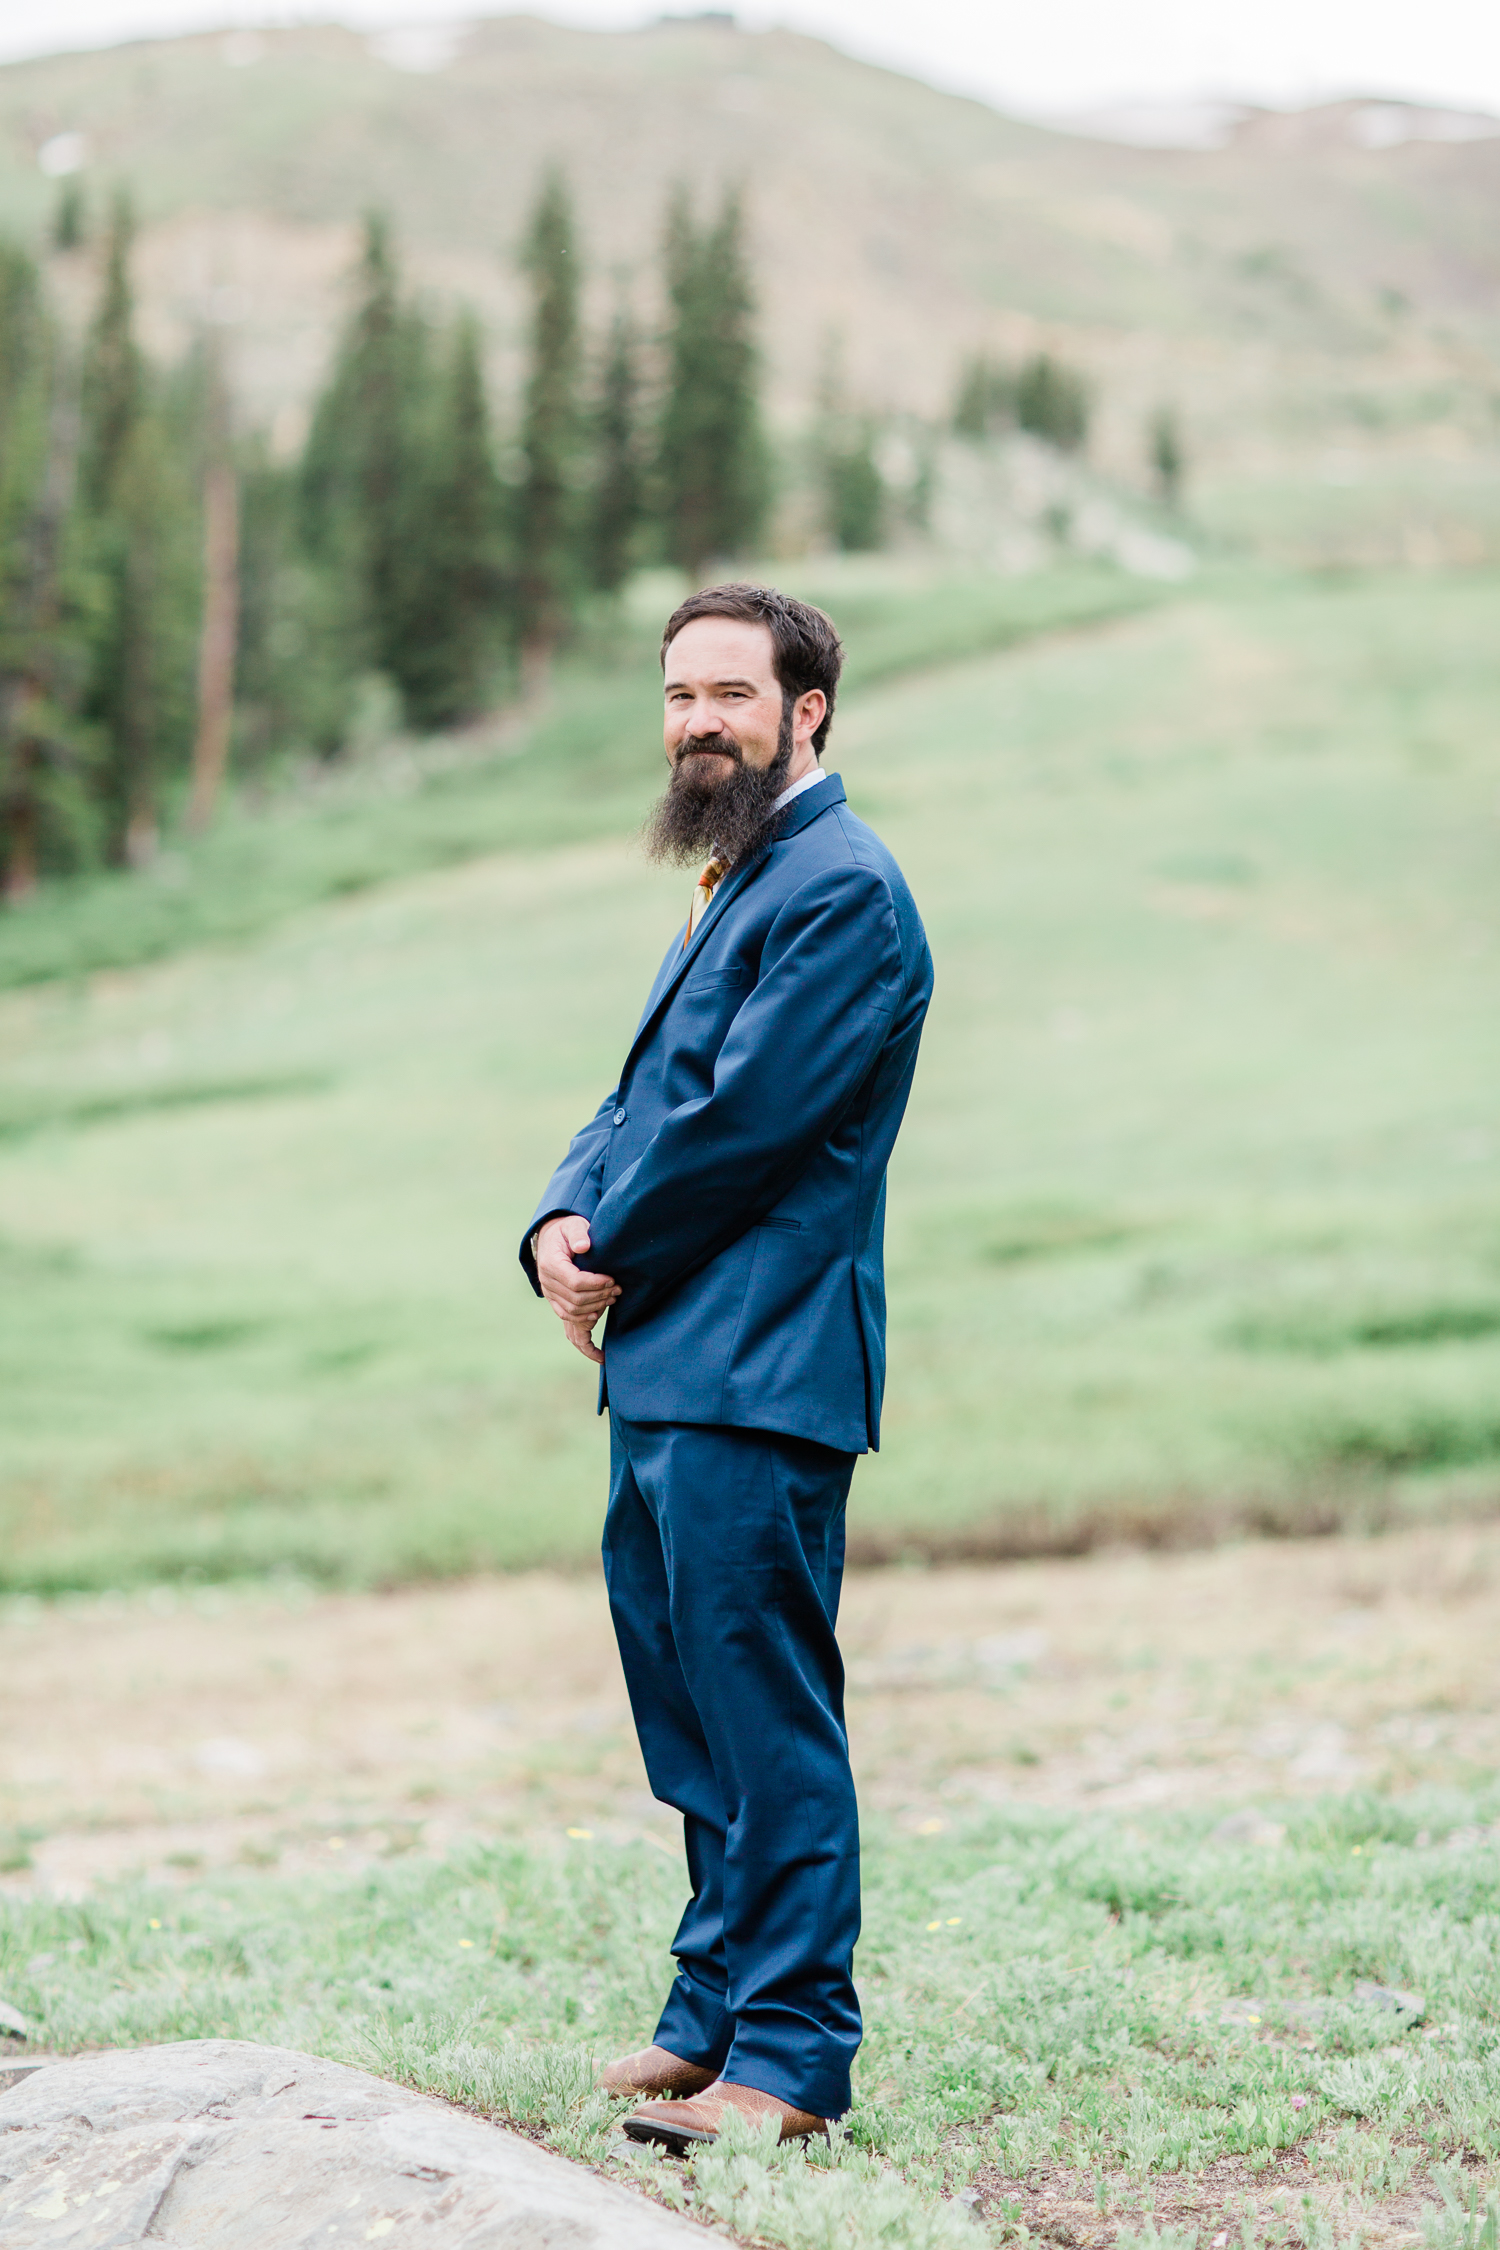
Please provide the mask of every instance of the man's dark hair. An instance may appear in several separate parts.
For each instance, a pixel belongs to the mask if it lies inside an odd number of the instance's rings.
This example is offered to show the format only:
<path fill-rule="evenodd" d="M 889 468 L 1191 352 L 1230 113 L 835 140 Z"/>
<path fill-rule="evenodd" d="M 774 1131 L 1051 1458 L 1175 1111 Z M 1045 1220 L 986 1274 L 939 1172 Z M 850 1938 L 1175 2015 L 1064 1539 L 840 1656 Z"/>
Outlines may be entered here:
<path fill-rule="evenodd" d="M 663 670 L 668 646 L 687 623 L 701 617 L 722 617 L 768 627 L 772 638 L 774 671 L 786 703 L 815 688 L 825 695 L 827 710 L 812 738 L 813 751 L 820 757 L 830 728 L 843 659 L 843 647 L 833 623 L 821 610 L 775 589 L 744 582 L 732 582 L 700 590 L 682 602 L 667 621 L 660 650 Z"/>

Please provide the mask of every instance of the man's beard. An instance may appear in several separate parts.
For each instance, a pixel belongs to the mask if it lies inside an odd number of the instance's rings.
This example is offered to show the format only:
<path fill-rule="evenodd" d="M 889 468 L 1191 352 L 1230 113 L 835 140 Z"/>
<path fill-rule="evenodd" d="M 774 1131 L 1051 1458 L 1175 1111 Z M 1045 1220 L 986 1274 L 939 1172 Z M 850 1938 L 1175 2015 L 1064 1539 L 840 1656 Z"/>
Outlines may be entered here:
<path fill-rule="evenodd" d="M 710 738 L 684 738 L 667 788 L 648 816 L 642 833 L 649 858 L 671 865 L 700 864 L 713 853 L 729 865 L 755 853 L 773 834 L 780 818 L 772 808 L 784 788 L 793 750 L 791 705 L 784 703 L 776 756 L 767 768 L 746 764 L 740 745 L 726 732 Z M 709 748 L 732 760 L 731 770 L 722 776 L 705 762 Z"/>

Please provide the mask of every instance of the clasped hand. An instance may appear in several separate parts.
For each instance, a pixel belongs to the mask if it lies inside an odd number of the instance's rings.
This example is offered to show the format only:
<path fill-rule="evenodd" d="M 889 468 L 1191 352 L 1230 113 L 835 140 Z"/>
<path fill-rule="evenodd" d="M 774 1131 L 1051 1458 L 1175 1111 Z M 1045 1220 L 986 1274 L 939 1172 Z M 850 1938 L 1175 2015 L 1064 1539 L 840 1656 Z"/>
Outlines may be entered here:
<path fill-rule="evenodd" d="M 574 1260 L 587 1253 L 592 1243 L 587 1222 L 576 1214 L 549 1219 L 539 1232 L 536 1253 L 537 1274 L 544 1298 L 563 1323 L 568 1339 L 580 1353 L 597 1364 L 603 1364 L 603 1354 L 593 1341 L 593 1328 L 622 1292 L 612 1277 L 580 1271 Z"/>

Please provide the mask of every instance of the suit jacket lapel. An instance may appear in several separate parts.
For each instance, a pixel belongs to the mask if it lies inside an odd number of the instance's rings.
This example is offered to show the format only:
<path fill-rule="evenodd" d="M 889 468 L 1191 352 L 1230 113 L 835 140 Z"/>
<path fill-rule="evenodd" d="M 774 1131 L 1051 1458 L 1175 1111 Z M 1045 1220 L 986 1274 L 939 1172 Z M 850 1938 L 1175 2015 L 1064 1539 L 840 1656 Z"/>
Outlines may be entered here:
<path fill-rule="evenodd" d="M 686 924 L 683 931 L 678 932 L 675 940 L 668 950 L 654 980 L 638 1025 L 637 1036 L 650 1020 L 665 989 L 668 979 L 672 977 L 680 965 Z"/>
<path fill-rule="evenodd" d="M 659 972 L 621 1072 L 621 1081 L 627 1075 L 641 1044 L 688 969 L 701 954 L 708 930 L 715 925 L 729 898 L 738 891 L 770 854 L 768 844 L 751 858 L 733 868 L 719 886 L 695 933 L 692 947 L 683 948 L 680 938 Z"/>
<path fill-rule="evenodd" d="M 641 1044 L 684 975 L 703 950 L 707 934 L 768 857 L 772 846 L 768 842 L 755 854 L 733 867 L 719 886 L 696 931 L 692 946 L 669 955 L 658 975 L 621 1072 L 621 1083 L 628 1073 Z M 836 773 L 792 802 L 775 840 L 782 841 L 833 805 L 845 801 L 845 791 Z"/>

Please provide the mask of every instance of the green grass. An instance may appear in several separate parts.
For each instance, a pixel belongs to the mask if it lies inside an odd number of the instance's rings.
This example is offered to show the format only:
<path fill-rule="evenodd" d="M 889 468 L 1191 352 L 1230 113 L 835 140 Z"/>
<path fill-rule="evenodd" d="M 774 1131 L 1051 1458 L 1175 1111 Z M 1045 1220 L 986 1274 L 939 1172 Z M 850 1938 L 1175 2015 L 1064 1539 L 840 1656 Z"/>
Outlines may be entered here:
<path fill-rule="evenodd" d="M 999 1553 L 1416 1518 L 1500 1501 L 1500 1045 L 1495 1038 L 1500 669 L 1492 576 L 1212 580 L 1130 616 L 1140 590 L 1097 571 L 1040 583 L 931 577 L 881 561 L 807 577 L 849 631 L 853 663 L 830 762 L 905 865 L 932 934 L 939 984 L 889 1201 L 891 1369 L 884 1451 L 855 1478 L 854 1552 Z M 569 675 L 539 732 L 511 759 L 386 767 L 225 826 L 171 895 L 116 880 L 4 926 L 15 977 L 86 960 L 97 973 L 24 984 L 0 1000 L 0 1584 L 37 1591 L 285 1569 L 346 1584 L 592 1555 L 605 1466 L 590 1377 L 514 1269 L 514 1241 L 566 1137 L 606 1089 L 682 900 L 682 877 L 646 869 L 628 839 L 658 776 L 644 622 L 605 669 Z"/>
<path fill-rule="evenodd" d="M 1250 475 L 1242 469 L 1211 471 L 1187 496 L 1193 528 L 1199 538 L 1295 566 L 1355 570 L 1402 565 L 1430 568 L 1441 563 L 1494 566 L 1500 558 L 1500 468 L 1492 450 L 1473 459 L 1445 461 L 1420 452 L 1371 444 L 1369 428 L 1338 427 L 1338 416 L 1330 414 L 1319 432 L 1323 448 Z M 1312 432 L 1303 427 L 1304 446 Z"/>
<path fill-rule="evenodd" d="M 1285 1807 L 1286 1841 L 1272 1850 L 1215 1843 L 1207 1815 L 1086 1821 L 1038 1812 L 990 1817 L 944 1835 L 903 1836 L 879 1827 L 866 1844 L 866 1928 L 857 1966 L 868 2024 L 850 2120 L 830 2153 L 773 2152 L 749 2138 L 686 2171 L 640 2159 L 657 2189 L 771 2243 L 911 2246 L 1025 2238 L 1042 2183 L 1125 2221 L 1148 2221 L 1159 2194 L 1185 2186 L 1209 2197 L 1284 2197 L 1286 2221 L 1235 2228 L 1243 2242 L 1332 2242 L 1327 2200 L 1376 2199 L 1432 2177 L 1446 2201 L 1432 2240 L 1458 2250 L 1471 2200 L 1480 2216 L 1500 2159 L 1500 1799 L 1488 1794 L 1346 1799 Z M 230 2035 L 283 2043 L 358 2062 L 524 2125 L 573 2158 L 606 2160 L 617 2110 L 592 2088 L 591 2059 L 644 2041 L 655 2015 L 682 1874 L 646 1845 L 558 1839 L 470 1847 L 438 1862 L 391 1861 L 356 1879 L 221 1878 L 171 1893 L 115 1886 L 79 1902 L 0 1903 L 0 1984 L 56 2047 Z M 1356 1995 L 1361 1980 L 1420 1993 L 1426 2013 L 1413 2025 Z M 1236 2160 L 1235 2185 L 1204 2183 L 1205 2168 Z"/>

